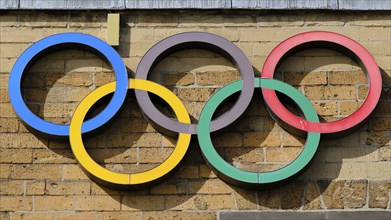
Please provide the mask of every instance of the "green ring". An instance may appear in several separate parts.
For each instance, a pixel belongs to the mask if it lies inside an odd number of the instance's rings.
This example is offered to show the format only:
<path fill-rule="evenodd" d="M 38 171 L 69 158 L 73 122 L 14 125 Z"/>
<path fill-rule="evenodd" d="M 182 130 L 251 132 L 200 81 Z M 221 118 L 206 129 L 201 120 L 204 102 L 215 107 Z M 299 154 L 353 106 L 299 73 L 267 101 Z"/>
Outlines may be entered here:
<path fill-rule="evenodd" d="M 239 169 L 226 162 L 216 151 L 211 140 L 210 133 L 210 122 L 215 111 L 222 102 L 224 100 L 235 93 L 241 91 L 242 87 L 242 80 L 238 80 L 225 86 L 212 96 L 208 102 L 205 105 L 200 115 L 198 131 L 198 139 L 202 153 L 209 165 L 216 170 L 219 177 L 222 175 L 230 180 L 230 182 L 238 182 L 241 184 L 258 184 L 256 185 L 278 182 L 289 178 L 301 171 L 312 159 L 318 147 L 320 139 L 320 133 L 309 132 L 307 138 L 304 148 L 298 157 L 286 166 L 276 170 L 268 172 L 252 172 Z M 296 102 L 304 114 L 305 117 L 308 121 L 319 122 L 318 116 L 313 106 L 305 96 L 293 87 L 283 82 L 273 79 L 259 78 L 255 78 L 255 88 L 261 88 L 272 89 L 280 92 L 286 95 Z"/>

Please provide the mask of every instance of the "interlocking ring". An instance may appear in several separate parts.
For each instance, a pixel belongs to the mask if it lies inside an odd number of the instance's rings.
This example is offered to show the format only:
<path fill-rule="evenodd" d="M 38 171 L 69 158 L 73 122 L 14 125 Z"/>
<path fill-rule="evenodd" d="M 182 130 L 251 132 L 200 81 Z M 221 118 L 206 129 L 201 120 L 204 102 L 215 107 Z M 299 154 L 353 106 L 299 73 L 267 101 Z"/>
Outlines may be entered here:
<path fill-rule="evenodd" d="M 179 50 L 194 48 L 202 48 L 216 52 L 232 61 L 239 70 L 241 74 L 243 84 L 241 94 L 233 107 L 218 118 L 211 121 L 211 132 L 219 130 L 227 126 L 239 118 L 243 114 L 250 102 L 254 91 L 253 87 L 254 81 L 254 75 L 252 66 L 247 58 L 241 50 L 233 43 L 219 36 L 208 33 L 198 32 L 188 32 L 171 36 L 159 42 L 155 45 L 144 55 L 137 68 L 135 78 L 147 79 L 149 73 L 154 65 L 163 58 L 168 55 Z M 150 99 L 147 92 L 140 90 L 135 90 L 136 98 L 145 115 L 160 127 L 170 131 L 197 134 L 197 125 L 194 124 L 190 125 L 177 122 L 162 114 L 155 106 Z"/>
<path fill-rule="evenodd" d="M 114 172 L 106 169 L 98 164 L 90 157 L 83 144 L 81 129 L 84 119 L 91 106 L 105 96 L 115 91 L 116 84 L 115 82 L 111 82 L 100 87 L 89 94 L 80 104 L 75 111 L 70 126 L 70 131 L 69 135 L 72 151 L 79 163 L 83 168 L 96 182 L 109 186 L 114 183 L 117 187 L 125 188 L 156 181 L 163 177 L 175 168 L 183 158 L 188 149 L 191 137 L 191 134 L 180 133 L 178 139 L 175 149 L 167 159 L 157 167 L 147 171 L 135 174 L 126 174 Z M 142 90 L 154 93 L 166 101 L 174 111 L 179 122 L 190 124 L 190 118 L 185 107 L 179 99 L 168 89 L 158 84 L 149 81 L 137 79 L 129 79 L 129 88 Z"/>
<path fill-rule="evenodd" d="M 30 111 L 23 99 L 21 89 L 21 85 L 24 73 L 30 68 L 33 63 L 41 57 L 52 51 L 64 48 L 73 48 L 93 51 L 106 60 L 110 64 L 114 71 L 117 83 L 115 92 L 110 102 L 103 111 L 93 118 L 83 123 L 82 134 L 96 129 L 104 124 L 114 116 L 118 112 L 126 97 L 127 91 L 127 73 L 126 68 L 119 54 L 109 45 L 105 42 L 95 37 L 86 34 L 74 33 L 63 33 L 47 37 L 35 43 L 25 50 L 17 60 L 11 71 L 9 81 L 9 92 L 10 100 L 16 113 L 23 123 L 31 130 L 39 135 L 54 137 L 69 137 L 69 126 L 51 123 L 40 118 Z"/>
<path fill-rule="evenodd" d="M 374 59 L 371 55 L 365 48 L 355 41 L 345 36 L 336 33 L 320 31 L 316 31 L 299 34 L 287 39 L 278 45 L 270 54 L 266 60 L 262 72 L 262 78 L 273 78 L 275 70 L 277 69 L 278 64 L 282 62 L 287 56 L 300 50 L 315 47 L 321 47 L 334 49 L 345 54 L 357 62 L 363 69 L 367 76 L 369 84 L 369 89 L 368 94 L 364 102 L 357 111 L 344 119 L 332 122 L 323 123 L 308 121 L 297 116 L 292 113 L 284 107 L 273 90 L 262 90 L 267 105 L 278 118 L 276 121 L 283 125 L 287 124 L 302 131 L 326 133 L 337 133 L 353 129 L 367 118 L 374 110 L 379 100 L 382 88 L 382 82 L 380 70 Z"/>
<path fill-rule="evenodd" d="M 277 46 L 268 57 L 262 71 L 262 78 L 255 78 L 251 64 L 241 50 L 231 42 L 219 36 L 207 33 L 191 32 L 174 35 L 159 42 L 148 51 L 142 59 L 137 69 L 135 79 L 128 79 L 125 67 L 119 55 L 106 43 L 89 35 L 74 33 L 57 34 L 43 39 L 29 47 L 17 60 L 10 74 L 9 91 L 11 101 L 16 113 L 25 124 L 40 135 L 59 137 L 69 137 L 72 150 L 81 167 L 95 182 L 109 186 L 130 188 L 148 185 L 162 179 L 174 169 L 183 158 L 188 148 L 192 134 L 197 134 L 201 150 L 206 162 L 221 179 L 239 186 L 248 186 L 257 188 L 289 179 L 295 176 L 307 166 L 315 154 L 320 140 L 320 133 L 339 133 L 356 127 L 371 114 L 380 97 L 381 87 L 381 75 L 376 63 L 367 50 L 352 39 L 335 33 L 318 31 L 304 33 L 291 37 Z M 20 87 L 23 73 L 37 59 L 46 53 L 56 49 L 71 46 L 84 49 L 92 49 L 108 61 L 114 69 L 117 81 L 106 84 L 91 92 L 76 109 L 69 126 L 50 123 L 34 115 L 27 107 L 22 97 Z M 346 118 L 336 122 L 320 123 L 315 110 L 307 98 L 292 86 L 272 78 L 279 63 L 289 55 L 307 47 L 325 47 L 335 49 L 344 53 L 356 60 L 363 68 L 369 79 L 369 91 L 366 99 L 360 109 Z M 177 144 L 172 154 L 163 162 L 155 168 L 141 173 L 129 174 L 114 172 L 103 168 L 90 157 L 83 144 L 82 134 L 96 129 L 106 123 L 117 113 L 124 102 L 128 88 L 134 89 L 141 110 L 146 118 L 159 127 L 171 132 L 179 133 Z M 287 129 L 293 128 L 307 132 L 307 140 L 301 153 L 296 159 L 283 168 L 268 172 L 250 172 L 236 168 L 220 157 L 214 148 L 209 134 L 229 125 L 242 115 L 250 103 L 255 88 L 261 88 L 264 98 L 273 118 Z M 199 47 L 215 51 L 232 61 L 238 68 L 243 78 L 225 86 L 215 93 L 205 105 L 201 113 L 198 125 L 190 123 L 190 118 L 182 102 L 167 88 L 147 80 L 150 70 L 164 57 L 178 50 Z M 158 95 L 169 104 L 176 114 L 178 121 L 174 121 L 160 112 L 149 99 L 148 92 Z M 306 119 L 299 118 L 287 110 L 277 98 L 275 91 L 285 94 L 298 104 Z M 105 96 L 115 92 L 110 102 L 103 111 L 93 118 L 84 123 L 85 116 L 92 105 Z M 240 96 L 233 107 L 217 119 L 212 120 L 213 113 L 222 101 L 240 91 Z"/>

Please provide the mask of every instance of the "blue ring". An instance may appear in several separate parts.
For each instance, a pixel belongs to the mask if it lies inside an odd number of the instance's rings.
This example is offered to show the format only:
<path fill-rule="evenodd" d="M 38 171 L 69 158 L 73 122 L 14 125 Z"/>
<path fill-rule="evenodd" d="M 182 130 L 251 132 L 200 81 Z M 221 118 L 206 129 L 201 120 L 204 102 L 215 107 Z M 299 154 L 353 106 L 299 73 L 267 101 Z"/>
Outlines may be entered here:
<path fill-rule="evenodd" d="M 51 123 L 44 120 L 33 114 L 27 106 L 22 96 L 21 87 L 22 77 L 25 70 L 31 63 L 35 56 L 49 51 L 49 48 L 63 47 L 69 44 L 79 46 L 82 48 L 87 46 L 106 58 L 107 62 L 111 65 L 114 71 L 116 79 L 116 89 L 108 105 L 98 115 L 83 123 L 82 130 L 82 134 L 91 131 L 103 125 L 107 122 L 118 112 L 125 100 L 128 88 L 128 77 L 125 65 L 117 52 L 109 45 L 105 42 L 97 38 L 90 35 L 78 33 L 62 33 L 47 37 L 35 43 L 25 50 L 17 60 L 14 65 L 10 74 L 9 83 L 9 92 L 10 100 L 16 113 L 24 123 L 36 131 L 50 136 L 65 137 L 69 136 L 69 125 L 63 125 Z"/>

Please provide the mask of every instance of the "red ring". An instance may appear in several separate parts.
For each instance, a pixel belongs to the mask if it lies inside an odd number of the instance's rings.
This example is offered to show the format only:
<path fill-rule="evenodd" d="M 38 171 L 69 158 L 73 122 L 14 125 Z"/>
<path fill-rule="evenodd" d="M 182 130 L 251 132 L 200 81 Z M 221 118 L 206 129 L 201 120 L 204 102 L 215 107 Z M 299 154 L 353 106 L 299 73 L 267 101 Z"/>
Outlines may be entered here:
<path fill-rule="evenodd" d="M 304 44 L 311 43 L 318 43 L 317 45 L 322 45 L 322 43 L 331 43 L 335 46 L 347 50 L 355 56 L 361 61 L 366 72 L 369 83 L 369 90 L 366 98 L 364 102 L 358 110 L 346 118 L 334 122 L 324 123 L 310 122 L 295 115 L 285 108 L 279 100 L 274 90 L 262 89 L 264 100 L 272 111 L 283 121 L 291 126 L 300 130 L 309 132 L 332 133 L 340 132 L 354 127 L 367 118 L 375 108 L 379 100 L 382 88 L 382 80 L 379 68 L 374 59 L 371 55 L 365 48 L 355 41 L 343 35 L 331 32 L 315 31 L 313 32 L 307 32 L 296 35 L 287 39 L 274 48 L 265 61 L 262 71 L 262 78 L 273 78 L 276 68 L 282 57 L 293 49 Z"/>

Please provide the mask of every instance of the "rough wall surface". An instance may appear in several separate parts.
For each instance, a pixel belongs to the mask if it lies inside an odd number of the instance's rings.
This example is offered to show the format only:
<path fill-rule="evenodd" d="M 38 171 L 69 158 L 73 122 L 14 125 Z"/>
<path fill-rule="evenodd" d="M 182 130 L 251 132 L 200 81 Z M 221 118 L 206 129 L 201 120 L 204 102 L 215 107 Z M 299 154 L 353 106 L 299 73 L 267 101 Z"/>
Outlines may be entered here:
<path fill-rule="evenodd" d="M 391 168 L 391 15 L 379 12 L 325 12 L 189 11 L 131 11 L 122 13 L 119 53 L 132 75 L 145 52 L 158 41 L 173 34 L 188 31 L 204 31 L 220 35 L 232 41 L 244 51 L 259 77 L 265 58 L 279 42 L 298 33 L 314 30 L 332 31 L 343 34 L 357 41 L 369 50 L 378 64 L 383 76 L 383 93 L 379 104 L 371 118 L 360 130 L 346 136 L 331 140 L 322 140 L 317 155 L 308 170 L 292 183 L 263 191 L 241 189 L 227 184 L 215 176 L 202 159 L 198 144 L 194 137 L 187 157 L 170 178 L 151 188 L 133 191 L 117 191 L 104 188 L 91 181 L 78 166 L 68 143 L 51 141 L 33 135 L 20 123 L 11 107 L 8 95 L 8 77 L 16 58 L 30 45 L 43 37 L 62 32 L 83 32 L 106 40 L 106 12 L 21 12 L 3 11 L 0 15 L 0 219 L 146 219 L 179 218 L 214 219 L 221 210 L 361 210 L 390 210 Z M 80 101 L 92 90 L 115 79 L 112 71 L 104 61 L 87 52 L 75 50 L 63 50 L 49 55 L 38 61 L 29 71 L 22 87 L 26 101 L 32 111 L 49 121 L 66 124 L 70 122 L 73 112 Z M 286 60 L 278 70 L 279 78 L 296 87 L 309 98 L 324 121 L 333 121 L 345 117 L 355 111 L 365 99 L 367 91 L 367 80 L 361 68 L 349 58 L 332 50 L 312 49 L 297 53 Z M 285 131 L 271 119 L 263 103 L 261 93 L 256 93 L 245 117 L 237 125 L 212 138 L 220 154 L 229 162 L 242 169 L 257 171 L 274 170 L 292 161 L 302 150 L 304 140 Z M 136 172 L 154 167 L 168 157 L 175 145 L 175 140 L 159 133 L 143 119 L 132 92 L 130 92 L 127 104 L 116 121 L 102 133 L 85 140 L 85 145 L 93 158 L 109 169 L 121 172 Z M 175 53 L 161 61 L 151 73 L 151 79 L 168 87 L 182 100 L 195 123 L 204 104 L 217 89 L 239 78 L 239 74 L 229 61 L 211 52 L 195 49 Z M 170 110 L 163 105 L 159 107 L 169 115 Z"/>

